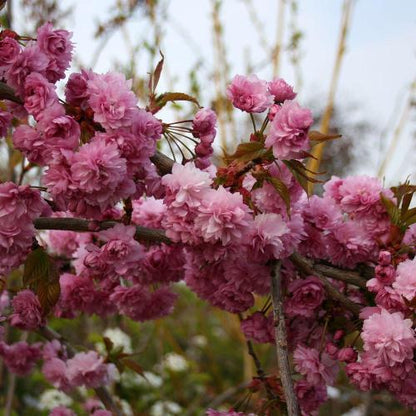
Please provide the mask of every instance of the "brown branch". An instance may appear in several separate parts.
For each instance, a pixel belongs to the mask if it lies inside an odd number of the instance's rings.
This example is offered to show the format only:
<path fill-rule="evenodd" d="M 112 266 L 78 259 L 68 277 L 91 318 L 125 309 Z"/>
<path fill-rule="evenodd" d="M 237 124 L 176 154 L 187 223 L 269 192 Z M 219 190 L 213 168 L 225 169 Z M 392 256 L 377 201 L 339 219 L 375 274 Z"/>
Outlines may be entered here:
<path fill-rule="evenodd" d="M 285 322 L 283 308 L 283 300 L 281 286 L 281 262 L 279 261 L 272 264 L 271 275 L 271 292 L 273 307 L 275 334 L 275 343 L 280 377 L 286 402 L 288 416 L 300 416 L 300 409 L 294 389 L 290 366 Z"/>
<path fill-rule="evenodd" d="M 14 90 L 5 83 L 0 81 L 0 99 L 6 99 L 10 101 L 14 102 L 18 104 L 22 104 L 23 103 L 21 99 L 16 96 Z"/>
<path fill-rule="evenodd" d="M 349 299 L 332 286 L 329 280 L 320 272 L 315 269 L 312 262 L 298 254 L 299 253 L 294 253 L 290 258 L 293 264 L 302 272 L 307 275 L 313 275 L 319 278 L 321 282 L 322 282 L 327 293 L 331 298 L 337 301 L 350 311 L 356 316 L 358 316 L 360 312 L 360 306 Z"/>
<path fill-rule="evenodd" d="M 37 333 L 46 339 L 50 341 L 57 340 L 66 347 L 67 351 L 69 357 L 73 357 L 76 353 L 76 350 L 72 346 L 63 336 L 52 329 L 46 326 L 37 330 Z M 94 389 L 95 393 L 104 405 L 107 410 L 111 411 L 113 415 L 118 416 L 124 416 L 123 412 L 116 404 L 108 391 L 105 387 L 98 387 Z"/>
<path fill-rule="evenodd" d="M 159 174 L 163 176 L 163 175 L 171 173 L 174 162 L 175 161 L 162 153 L 158 151 L 156 151 L 156 152 L 150 159 L 156 166 L 158 168 Z"/>
<path fill-rule="evenodd" d="M 101 221 L 101 222 L 76 218 L 65 218 L 41 217 L 34 220 L 34 225 L 37 230 L 67 230 L 81 232 L 94 232 L 109 229 L 120 223 L 114 221 Z M 153 229 L 140 226 L 136 226 L 136 233 L 135 237 L 137 240 L 152 243 L 156 243 L 156 242 L 169 244 L 172 241 L 167 237 L 166 237 L 163 230 Z"/>
<path fill-rule="evenodd" d="M 342 281 L 346 283 L 354 285 L 363 289 L 366 289 L 366 280 L 359 273 L 352 271 L 340 269 L 335 267 L 322 264 L 316 264 L 312 266 L 315 271 L 321 273 L 327 277 L 330 277 L 336 280 Z"/>

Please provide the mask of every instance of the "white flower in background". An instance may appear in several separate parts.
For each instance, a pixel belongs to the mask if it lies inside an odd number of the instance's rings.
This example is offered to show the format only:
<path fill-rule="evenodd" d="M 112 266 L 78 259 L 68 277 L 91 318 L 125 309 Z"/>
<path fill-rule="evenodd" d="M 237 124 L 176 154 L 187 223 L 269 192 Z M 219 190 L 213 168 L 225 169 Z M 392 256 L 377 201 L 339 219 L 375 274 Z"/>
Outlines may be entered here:
<path fill-rule="evenodd" d="M 182 410 L 181 406 L 174 402 L 168 401 L 158 401 L 160 402 L 156 402 L 151 408 L 150 411 L 150 415 L 153 416 L 168 416 L 175 415 L 179 414 Z"/>
<path fill-rule="evenodd" d="M 132 353 L 132 349 L 131 340 L 130 336 L 128 335 L 119 328 L 108 328 L 104 331 L 103 336 L 108 338 L 113 342 L 114 346 L 114 348 L 123 347 L 124 352 L 127 353 Z"/>
<path fill-rule="evenodd" d="M 131 337 L 124 332 L 118 328 L 107 328 L 103 333 L 103 337 L 109 338 L 112 342 L 114 348 L 123 347 L 123 351 L 126 353 L 132 353 Z M 103 341 L 99 341 L 101 342 L 95 344 L 96 349 L 99 354 L 104 355 L 106 354 L 106 349 Z"/>
<path fill-rule="evenodd" d="M 133 411 L 129 403 L 125 400 L 121 400 L 121 405 L 123 413 L 126 416 L 134 416 Z"/>
<path fill-rule="evenodd" d="M 131 371 L 125 371 L 121 376 L 121 382 L 124 386 L 128 388 L 132 388 L 138 386 L 158 388 L 163 384 L 163 379 L 155 373 L 149 372 L 144 372 L 144 377 L 138 374 Z"/>
<path fill-rule="evenodd" d="M 62 392 L 55 389 L 50 389 L 44 391 L 39 398 L 39 408 L 42 410 L 50 410 L 56 407 L 60 406 L 64 406 L 68 407 L 74 402 L 69 396 Z"/>
<path fill-rule="evenodd" d="M 194 345 L 201 348 L 205 347 L 207 344 L 207 338 L 203 335 L 197 335 L 193 337 L 192 340 L 191 340 Z"/>
<path fill-rule="evenodd" d="M 190 367 L 188 362 L 183 356 L 173 352 L 170 353 L 166 354 L 163 360 L 162 364 L 163 368 L 176 372 L 181 372 L 186 370 Z"/>

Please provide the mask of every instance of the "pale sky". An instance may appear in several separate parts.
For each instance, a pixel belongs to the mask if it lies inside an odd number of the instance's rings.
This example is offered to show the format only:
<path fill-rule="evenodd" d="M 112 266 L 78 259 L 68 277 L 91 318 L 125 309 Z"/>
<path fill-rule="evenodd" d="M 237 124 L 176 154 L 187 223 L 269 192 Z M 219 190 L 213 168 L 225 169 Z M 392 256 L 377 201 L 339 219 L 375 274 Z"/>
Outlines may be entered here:
<path fill-rule="evenodd" d="M 392 129 L 400 116 L 409 86 L 416 76 L 416 0 L 356 0 L 336 97 L 336 103 L 355 104 L 360 118 L 373 122 L 378 127 L 373 138 L 375 148 L 379 147 L 381 131 L 390 126 L 385 142 L 392 138 Z M 214 90 L 214 82 L 209 77 L 213 59 L 211 0 L 162 0 L 167 6 L 167 18 L 163 24 L 164 35 L 162 45 L 170 75 L 174 79 L 176 90 L 186 90 L 188 86 L 188 71 L 202 55 L 207 65 L 201 69 L 201 78 L 204 82 L 204 105 L 208 105 Z M 339 0 L 298 0 L 299 6 L 297 25 L 304 34 L 301 46 L 301 69 L 303 84 L 299 94 L 300 104 L 319 95 L 325 103 L 329 86 L 338 38 L 343 1 Z M 249 53 L 252 62 L 265 62 L 266 57 L 243 0 L 225 0 L 220 14 L 225 28 L 224 36 L 232 75 L 246 73 L 246 58 Z M 89 65 L 97 44 L 92 35 L 98 20 L 103 20 L 116 0 L 65 0 L 61 4 L 75 4 L 74 16 L 68 23 L 67 29 L 74 31 L 73 39 L 82 62 Z M 403 132 L 395 156 L 386 172 L 386 182 L 396 181 L 416 172 L 415 141 L 415 110 Z M 94 70 L 104 72 L 112 69 L 114 61 L 126 61 L 129 57 L 120 31 L 107 44 Z M 276 36 L 277 0 L 250 0 L 255 6 L 266 38 L 272 45 Z M 147 21 L 139 14 L 129 24 L 127 30 L 132 41 L 152 36 Z M 285 53 L 279 74 L 291 84 L 295 79 L 293 69 Z M 259 77 L 270 80 L 272 67 L 266 63 L 256 71 Z M 362 167 L 362 172 L 374 175 L 377 170 L 375 162 Z M 138 62 L 139 71 L 148 72 L 148 62 Z M 291 19 L 287 10 L 287 23 Z"/>

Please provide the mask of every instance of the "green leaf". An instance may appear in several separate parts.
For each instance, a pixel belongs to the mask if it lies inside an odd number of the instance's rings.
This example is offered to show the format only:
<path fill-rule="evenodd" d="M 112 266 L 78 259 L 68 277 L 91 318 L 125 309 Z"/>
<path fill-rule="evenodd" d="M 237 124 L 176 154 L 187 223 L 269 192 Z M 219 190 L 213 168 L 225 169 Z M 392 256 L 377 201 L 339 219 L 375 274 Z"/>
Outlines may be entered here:
<path fill-rule="evenodd" d="M 290 210 L 290 194 L 288 189 L 284 182 L 280 179 L 275 177 L 266 177 L 265 180 L 272 185 L 284 201 L 286 206 L 287 213 L 289 214 Z"/>
<path fill-rule="evenodd" d="M 231 155 L 225 155 L 224 159 L 229 163 L 233 161 L 242 162 L 248 162 L 252 160 L 259 159 L 268 156 L 269 150 L 264 148 L 264 143 L 256 141 L 252 141 L 254 142 L 249 142 L 241 143 L 237 148 L 235 152 Z"/>
<path fill-rule="evenodd" d="M 25 263 L 23 275 L 23 282 L 24 286 L 29 288 L 37 295 L 45 316 L 55 306 L 59 299 L 60 294 L 59 275 L 58 269 L 54 261 L 46 252 L 42 247 L 38 247 L 29 254 Z"/>

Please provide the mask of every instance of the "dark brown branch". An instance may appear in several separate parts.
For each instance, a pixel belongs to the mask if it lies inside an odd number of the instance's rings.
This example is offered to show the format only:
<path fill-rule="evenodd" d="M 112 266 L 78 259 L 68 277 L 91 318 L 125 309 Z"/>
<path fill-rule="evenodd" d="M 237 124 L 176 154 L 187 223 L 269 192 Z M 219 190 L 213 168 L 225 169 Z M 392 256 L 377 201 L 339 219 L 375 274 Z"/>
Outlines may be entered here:
<path fill-rule="evenodd" d="M 156 152 L 150 159 L 156 166 L 158 168 L 159 174 L 163 176 L 163 175 L 171 173 L 174 162 L 174 161 L 167 156 L 162 153 L 158 151 L 156 151 Z"/>
<path fill-rule="evenodd" d="M 312 266 L 314 270 L 321 273 L 326 276 L 338 280 L 342 281 L 346 283 L 351 284 L 364 289 L 366 288 L 366 280 L 357 272 L 340 269 L 335 267 L 322 264 L 316 264 Z"/>
<path fill-rule="evenodd" d="M 108 229 L 113 227 L 118 223 L 114 221 L 96 221 L 77 218 L 65 218 L 41 217 L 34 220 L 34 225 L 37 230 L 67 230 L 81 232 L 94 232 Z M 147 228 L 140 226 L 136 226 L 136 233 L 135 238 L 140 241 L 153 243 L 157 242 L 161 242 L 169 244 L 172 241 L 167 237 L 166 237 L 163 230 Z"/>
<path fill-rule="evenodd" d="M 313 275 L 319 278 L 321 282 L 322 282 L 327 293 L 331 298 L 337 301 L 350 311 L 356 316 L 358 316 L 360 312 L 360 306 L 349 299 L 337 290 L 333 286 L 325 276 L 314 268 L 312 262 L 298 254 L 294 253 L 290 258 L 293 264 L 302 272 L 307 275 Z"/>
<path fill-rule="evenodd" d="M 300 409 L 294 389 L 293 381 L 291 375 L 291 370 L 289 360 L 289 354 L 287 341 L 286 328 L 283 309 L 283 302 L 281 286 L 281 262 L 279 261 L 272 265 L 271 274 L 271 291 L 273 307 L 275 334 L 275 343 L 280 377 L 286 402 L 288 416 L 300 416 Z"/>
<path fill-rule="evenodd" d="M 36 332 L 44 338 L 50 341 L 57 340 L 61 342 L 61 344 L 65 345 L 69 357 L 73 357 L 76 353 L 76 350 L 72 346 L 63 336 L 52 329 L 48 327 L 42 327 Z M 117 405 L 112 398 L 108 390 L 104 387 L 94 388 L 95 393 L 104 405 L 107 410 L 111 411 L 113 415 L 118 416 L 124 416 L 123 412 Z"/>
<path fill-rule="evenodd" d="M 18 104 L 22 104 L 23 103 L 21 99 L 16 96 L 14 90 L 5 83 L 0 81 L 0 99 L 6 99 L 10 101 L 14 102 Z"/>

